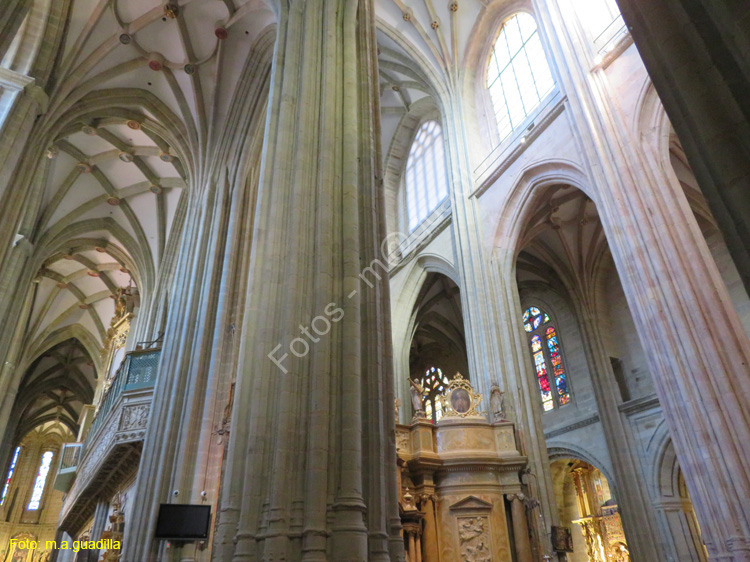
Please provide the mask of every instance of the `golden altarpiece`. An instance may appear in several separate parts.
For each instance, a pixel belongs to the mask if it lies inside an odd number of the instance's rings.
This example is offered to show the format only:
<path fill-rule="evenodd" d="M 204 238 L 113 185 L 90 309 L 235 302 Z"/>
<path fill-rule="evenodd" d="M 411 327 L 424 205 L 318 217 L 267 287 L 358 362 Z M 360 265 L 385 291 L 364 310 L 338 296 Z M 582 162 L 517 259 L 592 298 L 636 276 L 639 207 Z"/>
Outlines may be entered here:
<path fill-rule="evenodd" d="M 585 542 L 588 562 L 630 562 L 630 557 L 618 507 L 611 498 L 607 481 L 596 468 L 582 461 L 576 461 L 571 468 L 571 474 L 574 481 L 580 519 L 573 521 L 580 526 Z"/>

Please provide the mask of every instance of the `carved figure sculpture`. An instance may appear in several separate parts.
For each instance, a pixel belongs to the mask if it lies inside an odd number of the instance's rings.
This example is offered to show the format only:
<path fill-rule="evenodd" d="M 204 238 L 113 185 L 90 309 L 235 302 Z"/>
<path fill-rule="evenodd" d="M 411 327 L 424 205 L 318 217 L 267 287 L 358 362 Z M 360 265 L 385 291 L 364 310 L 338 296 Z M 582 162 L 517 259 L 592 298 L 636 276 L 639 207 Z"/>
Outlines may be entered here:
<path fill-rule="evenodd" d="M 502 391 L 497 383 L 492 383 L 490 391 L 490 402 L 492 414 L 492 422 L 497 422 L 506 421 L 504 409 L 504 392 Z"/>
<path fill-rule="evenodd" d="M 491 562 L 492 556 L 488 547 L 489 537 L 486 521 L 480 517 L 468 517 L 459 520 L 459 536 L 462 560 L 466 562 Z"/>
<path fill-rule="evenodd" d="M 414 411 L 414 418 L 421 418 L 425 417 L 424 409 L 422 400 L 423 398 L 424 390 L 420 384 L 409 378 L 409 381 L 411 386 L 410 390 L 412 398 L 412 403 Z"/>

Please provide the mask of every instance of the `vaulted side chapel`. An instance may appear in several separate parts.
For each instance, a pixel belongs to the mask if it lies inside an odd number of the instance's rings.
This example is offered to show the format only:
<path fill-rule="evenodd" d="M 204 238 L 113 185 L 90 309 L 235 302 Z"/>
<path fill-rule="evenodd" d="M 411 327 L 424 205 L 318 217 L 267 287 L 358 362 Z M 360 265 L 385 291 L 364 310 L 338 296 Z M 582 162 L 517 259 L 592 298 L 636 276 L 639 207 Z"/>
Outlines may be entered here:
<path fill-rule="evenodd" d="M 0 33 L 0 562 L 750 562 L 750 3 L 725 0 L 1 0 Z"/>

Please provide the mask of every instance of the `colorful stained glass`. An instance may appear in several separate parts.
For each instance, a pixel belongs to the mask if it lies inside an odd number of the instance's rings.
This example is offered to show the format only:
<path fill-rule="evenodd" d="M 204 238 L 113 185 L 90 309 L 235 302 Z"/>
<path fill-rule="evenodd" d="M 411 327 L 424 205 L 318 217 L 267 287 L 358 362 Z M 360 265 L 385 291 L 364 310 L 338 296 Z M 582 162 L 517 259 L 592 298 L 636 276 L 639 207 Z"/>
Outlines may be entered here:
<path fill-rule="evenodd" d="M 0 499 L 0 505 L 3 504 L 9 490 L 10 483 L 13 476 L 16 465 L 21 448 L 19 445 L 15 450 L 9 469 Z"/>
<path fill-rule="evenodd" d="M 536 307 L 530 307 L 523 313 L 523 318 L 524 328 L 527 333 L 537 329 L 541 325 L 546 324 L 550 319 L 548 315 Z"/>
<path fill-rule="evenodd" d="M 27 508 L 29 510 L 35 510 L 39 509 L 51 463 L 53 455 L 53 451 L 47 451 L 42 456 L 41 462 L 35 482 L 31 498 Z"/>
<path fill-rule="evenodd" d="M 426 417 L 434 422 L 438 421 L 443 415 L 442 403 L 439 397 L 444 394 L 449 381 L 439 368 L 432 367 L 427 370 L 422 378 L 421 383 L 424 391 L 423 398 L 424 408 Z"/>
<path fill-rule="evenodd" d="M 533 306 L 526 309 L 523 315 L 524 328 L 526 332 L 532 333 L 543 330 L 547 344 L 545 351 L 540 335 L 533 334 L 530 341 L 531 349 L 540 389 L 544 410 L 548 411 L 554 409 L 556 403 L 560 406 L 570 403 L 570 395 L 567 385 L 567 378 L 564 368 L 557 335 L 554 326 L 542 327 L 551 321 L 550 316 L 537 307 Z M 558 398 L 554 399 L 549 377 L 550 373 L 554 378 L 554 394 Z M 547 368 L 548 363 L 550 367 L 551 373 Z"/>
<path fill-rule="evenodd" d="M 531 341 L 531 345 L 536 373 L 545 412 L 554 408 L 554 404 L 550 387 L 546 364 L 542 347 L 541 339 L 538 335 L 534 335 Z"/>
<path fill-rule="evenodd" d="M 560 405 L 564 405 L 570 402 L 570 398 L 567 386 L 566 376 L 562 362 L 558 340 L 556 332 L 552 325 L 546 329 L 547 344 L 552 365 L 552 369 Z"/>
<path fill-rule="evenodd" d="M 532 353 L 536 353 L 536 352 L 541 350 L 542 348 L 541 339 L 536 335 L 532 337 L 531 343 Z"/>

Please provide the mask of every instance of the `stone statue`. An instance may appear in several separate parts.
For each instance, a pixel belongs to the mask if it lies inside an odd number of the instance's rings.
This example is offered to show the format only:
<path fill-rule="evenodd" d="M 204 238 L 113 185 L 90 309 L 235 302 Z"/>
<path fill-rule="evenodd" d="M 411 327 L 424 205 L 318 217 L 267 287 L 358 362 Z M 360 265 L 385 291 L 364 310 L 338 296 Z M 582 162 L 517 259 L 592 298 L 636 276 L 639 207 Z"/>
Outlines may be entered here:
<path fill-rule="evenodd" d="M 412 403 L 414 411 L 414 418 L 424 418 L 425 416 L 423 402 L 423 395 L 424 391 L 421 385 L 410 378 L 409 381 L 411 386 L 410 390 L 412 398 Z"/>
<path fill-rule="evenodd" d="M 395 423 L 398 424 L 399 422 L 399 413 L 401 404 L 401 400 L 397 398 L 394 400 L 395 412 Z"/>
<path fill-rule="evenodd" d="M 492 423 L 506 421 L 504 410 L 504 392 L 502 391 L 497 383 L 492 383 L 490 391 L 490 403 L 492 415 Z"/>

